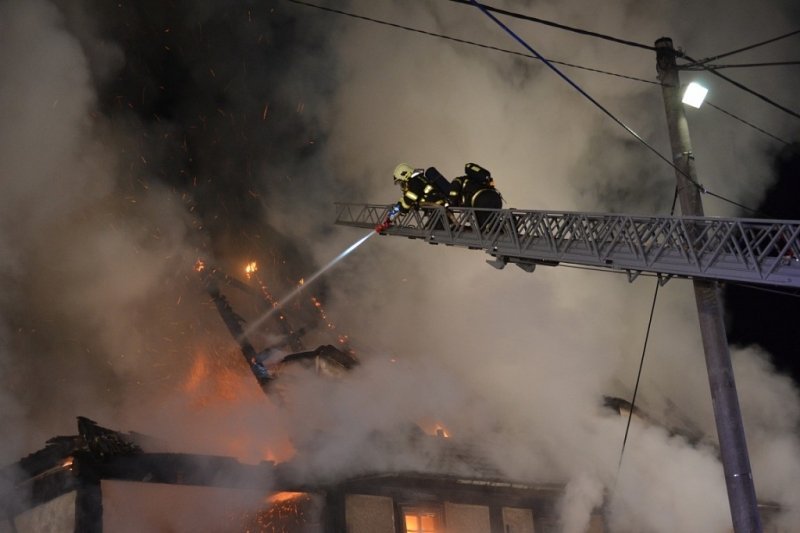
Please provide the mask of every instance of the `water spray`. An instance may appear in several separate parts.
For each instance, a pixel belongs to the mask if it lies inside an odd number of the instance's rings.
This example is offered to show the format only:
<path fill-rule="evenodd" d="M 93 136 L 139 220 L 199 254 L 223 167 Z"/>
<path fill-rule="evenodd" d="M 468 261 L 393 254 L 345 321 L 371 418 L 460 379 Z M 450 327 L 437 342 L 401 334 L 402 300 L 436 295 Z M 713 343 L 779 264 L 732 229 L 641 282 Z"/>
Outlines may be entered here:
<path fill-rule="evenodd" d="M 272 308 L 248 326 L 241 335 L 242 339 L 252 332 L 272 316 L 276 312 L 300 293 L 306 287 L 311 284 L 323 274 L 352 252 L 372 236 L 377 234 L 374 230 L 370 232 L 358 240 L 317 271 L 306 280 L 305 280 L 282 299 L 275 304 Z"/>

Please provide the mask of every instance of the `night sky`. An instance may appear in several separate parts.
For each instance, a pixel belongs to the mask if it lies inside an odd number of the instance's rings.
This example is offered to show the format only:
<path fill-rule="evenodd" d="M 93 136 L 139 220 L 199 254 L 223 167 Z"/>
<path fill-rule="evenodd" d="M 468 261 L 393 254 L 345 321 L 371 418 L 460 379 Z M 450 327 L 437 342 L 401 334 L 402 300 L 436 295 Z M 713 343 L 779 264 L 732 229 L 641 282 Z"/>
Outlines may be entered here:
<path fill-rule="evenodd" d="M 769 353 L 773 354 L 776 367 L 790 376 L 800 384 L 800 339 L 797 334 L 797 318 L 800 314 L 800 298 L 797 291 L 782 289 L 786 294 L 775 293 L 775 289 L 768 287 L 764 290 L 729 284 L 724 290 L 726 310 L 728 314 L 727 332 L 730 343 L 743 344 L 754 343 L 764 347 Z M 768 189 L 764 201 L 757 209 L 771 218 L 785 220 L 800 220 L 800 207 L 797 200 L 800 196 L 800 149 L 796 143 L 780 151 L 773 161 L 777 182 Z"/>

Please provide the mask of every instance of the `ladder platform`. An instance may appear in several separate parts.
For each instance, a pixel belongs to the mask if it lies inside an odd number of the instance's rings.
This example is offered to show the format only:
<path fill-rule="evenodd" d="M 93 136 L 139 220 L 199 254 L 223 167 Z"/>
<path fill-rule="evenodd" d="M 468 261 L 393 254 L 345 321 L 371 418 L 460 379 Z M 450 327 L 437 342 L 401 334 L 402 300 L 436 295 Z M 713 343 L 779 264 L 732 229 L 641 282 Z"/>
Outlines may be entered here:
<path fill-rule="evenodd" d="M 383 234 L 424 240 L 429 243 L 483 250 L 494 258 L 491 264 L 498 269 L 511 262 L 530 272 L 537 265 L 572 264 L 628 272 L 630 280 L 642 273 L 662 274 L 667 276 L 741 282 L 786 287 L 800 287 L 800 221 L 709 217 L 647 216 L 640 215 L 500 209 L 426 207 L 399 215 Z M 386 219 L 391 205 L 374 204 L 336 203 L 336 225 L 373 229 Z"/>

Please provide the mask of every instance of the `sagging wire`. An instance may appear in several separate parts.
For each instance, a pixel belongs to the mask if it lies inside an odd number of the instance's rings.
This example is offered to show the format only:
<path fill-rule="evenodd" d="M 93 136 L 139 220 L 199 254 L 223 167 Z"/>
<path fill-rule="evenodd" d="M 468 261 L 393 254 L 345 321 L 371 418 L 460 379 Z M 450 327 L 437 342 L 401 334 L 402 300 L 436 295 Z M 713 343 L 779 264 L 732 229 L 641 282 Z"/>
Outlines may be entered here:
<path fill-rule="evenodd" d="M 518 42 L 543 62 L 553 71 L 616 123 L 624 129 L 659 158 L 670 166 L 677 172 L 686 178 L 688 182 L 694 185 L 701 193 L 709 195 L 751 212 L 760 214 L 758 210 L 750 208 L 706 189 L 703 185 L 699 183 L 676 166 L 674 162 L 663 155 L 595 99 L 534 49 L 523 39 L 496 17 L 480 3 L 476 0 L 469 0 L 469 2 L 480 10 Z"/>
<path fill-rule="evenodd" d="M 618 463 L 617 472 L 617 477 L 621 467 L 633 414 L 635 409 L 635 404 L 639 387 L 648 342 L 654 315 L 654 310 L 656 305 L 658 293 L 661 283 L 661 276 L 659 273 L 654 293 L 643 347 L 639 366 L 631 403 L 631 407 L 629 413 Z"/>
<path fill-rule="evenodd" d="M 528 54 L 450 36 L 383 20 L 365 16 L 337 9 L 330 8 L 298 0 L 287 0 L 293 3 L 357 19 L 375 23 L 411 32 L 459 43 L 513 55 L 530 59 L 539 59 L 539 58 Z M 555 60 L 549 59 L 551 63 L 582 70 L 630 80 L 645 83 L 659 85 L 657 81 L 649 80 L 632 76 Z"/>
<path fill-rule="evenodd" d="M 662 277 L 659 272 L 657 279 L 649 316 L 641 357 L 631 403 L 631 407 L 629 413 L 618 462 L 617 471 L 617 478 L 619 475 L 633 415 L 643 367 L 645 355 L 651 329 L 659 289 L 662 284 Z M 677 203 L 679 191 L 676 184 L 670 214 L 673 216 Z"/>

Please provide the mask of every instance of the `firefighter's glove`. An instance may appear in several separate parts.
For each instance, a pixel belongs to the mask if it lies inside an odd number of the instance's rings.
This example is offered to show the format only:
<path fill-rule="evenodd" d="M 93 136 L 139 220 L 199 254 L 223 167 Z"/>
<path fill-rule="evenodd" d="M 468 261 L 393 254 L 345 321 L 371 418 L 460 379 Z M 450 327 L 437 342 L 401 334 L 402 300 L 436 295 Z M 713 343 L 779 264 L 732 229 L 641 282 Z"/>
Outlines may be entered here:
<path fill-rule="evenodd" d="M 388 229 L 391 225 L 391 221 L 387 217 L 382 223 L 376 226 L 375 230 L 377 233 L 381 233 Z"/>

